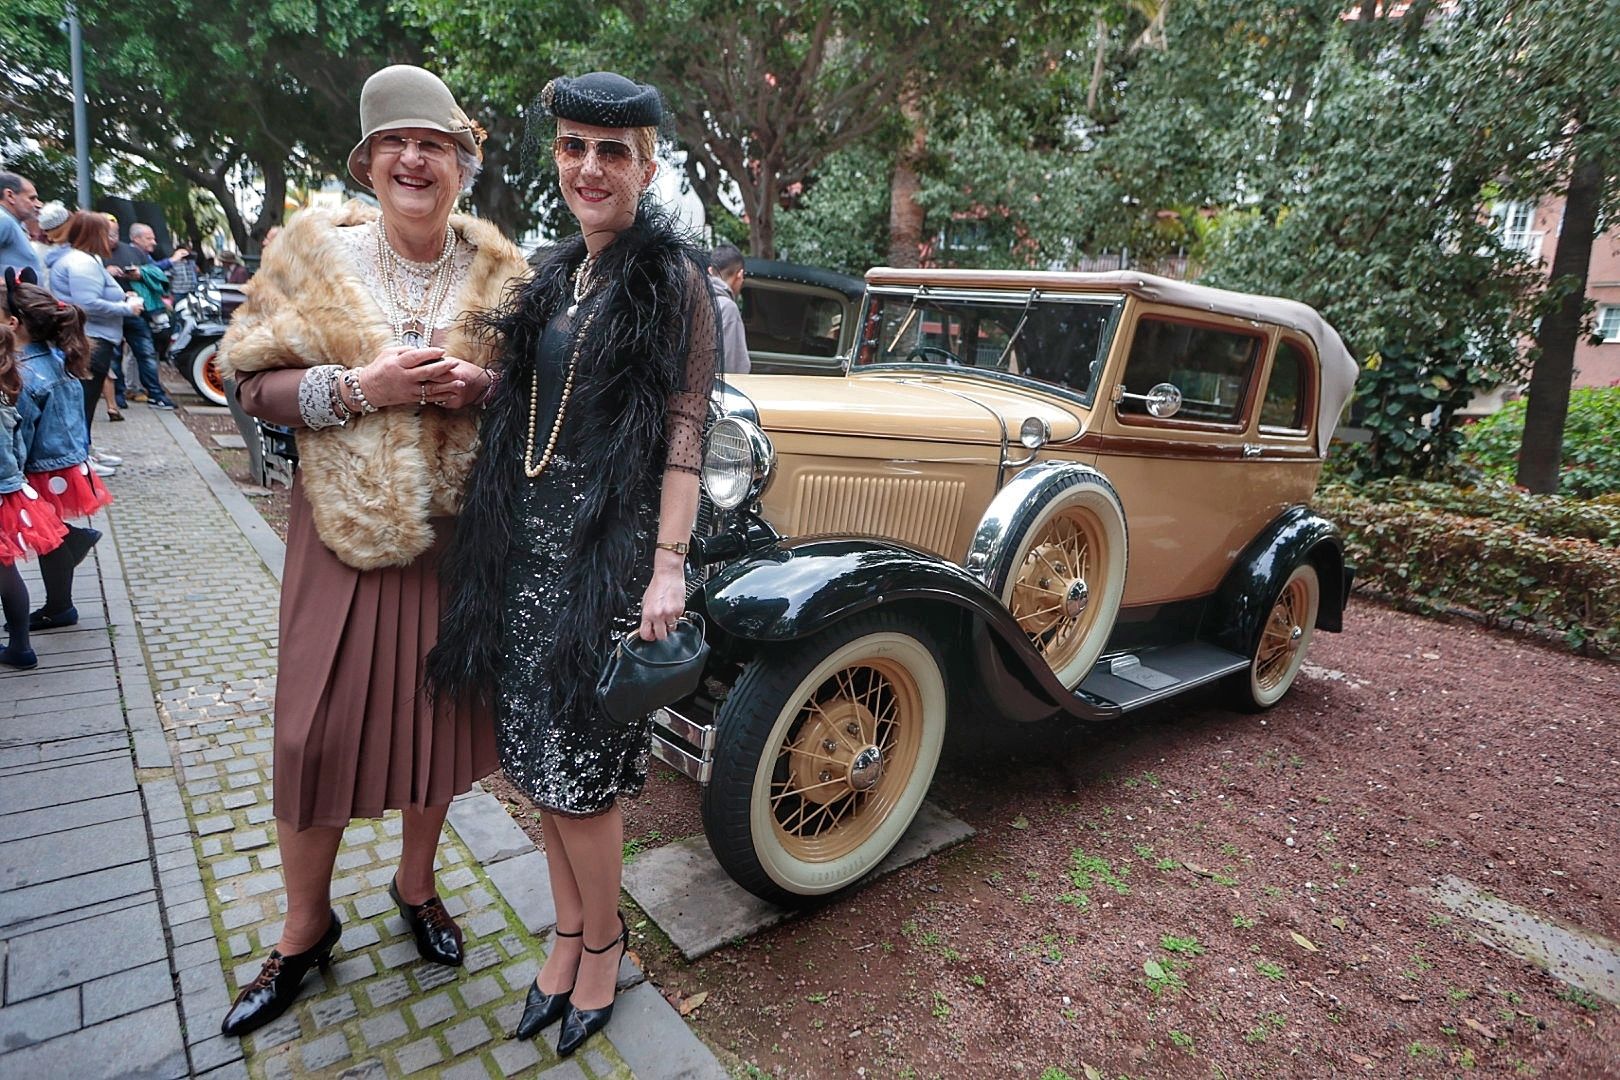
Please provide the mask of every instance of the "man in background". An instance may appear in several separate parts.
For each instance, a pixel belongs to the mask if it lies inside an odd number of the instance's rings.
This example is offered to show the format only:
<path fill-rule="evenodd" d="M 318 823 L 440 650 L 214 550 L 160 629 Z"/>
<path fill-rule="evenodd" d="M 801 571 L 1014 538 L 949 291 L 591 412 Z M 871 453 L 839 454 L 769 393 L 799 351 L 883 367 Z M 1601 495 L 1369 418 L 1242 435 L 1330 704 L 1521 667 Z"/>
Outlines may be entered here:
<path fill-rule="evenodd" d="M 159 355 L 154 332 L 161 328 L 166 344 L 168 331 L 168 310 L 161 300 L 167 289 L 167 271 L 173 260 L 155 261 L 150 253 L 157 243 L 151 227 L 138 222 L 130 226 L 130 242 L 118 242 L 116 218 L 109 215 L 115 249 L 108 265 L 109 273 L 120 280 L 126 290 L 141 295 L 146 306 L 141 314 L 124 318 L 124 338 L 135 358 L 141 390 L 131 390 L 127 396 L 135 402 L 146 401 L 152 408 L 173 410 L 175 405 L 162 388 L 159 370 Z M 183 258 L 189 253 L 182 247 L 174 252 L 174 257 Z M 142 273 L 148 265 L 161 272 L 155 275 Z"/>
<path fill-rule="evenodd" d="M 730 244 L 720 244 L 711 253 L 708 270 L 712 292 L 716 299 L 721 328 L 723 372 L 737 374 L 749 373 L 751 365 L 741 315 L 735 299 L 740 297 L 745 274 L 744 259 L 739 249 Z"/>
<path fill-rule="evenodd" d="M 42 281 L 44 272 L 30 240 L 29 225 L 36 220 L 42 204 L 33 183 L 17 174 L 7 171 L 0 171 L 0 271 L 9 268 L 31 268 Z"/>

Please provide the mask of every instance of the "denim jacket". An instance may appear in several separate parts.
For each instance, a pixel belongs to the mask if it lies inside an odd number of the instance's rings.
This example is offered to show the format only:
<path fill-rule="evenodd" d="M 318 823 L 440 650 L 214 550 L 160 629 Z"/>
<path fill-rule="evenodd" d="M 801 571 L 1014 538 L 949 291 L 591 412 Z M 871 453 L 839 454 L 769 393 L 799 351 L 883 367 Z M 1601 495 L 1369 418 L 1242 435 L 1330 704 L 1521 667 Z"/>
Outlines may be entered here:
<path fill-rule="evenodd" d="M 0 391 L 0 497 L 20 490 L 24 482 L 22 467 L 22 448 L 18 433 L 19 418 L 17 408 L 4 393 Z"/>
<path fill-rule="evenodd" d="M 17 404 L 18 419 L 17 440 L 25 473 L 47 472 L 76 465 L 88 459 L 89 441 L 84 412 L 84 394 L 81 382 L 68 372 L 61 352 L 37 343 L 23 347 L 18 356 L 23 373 L 23 389 Z"/>

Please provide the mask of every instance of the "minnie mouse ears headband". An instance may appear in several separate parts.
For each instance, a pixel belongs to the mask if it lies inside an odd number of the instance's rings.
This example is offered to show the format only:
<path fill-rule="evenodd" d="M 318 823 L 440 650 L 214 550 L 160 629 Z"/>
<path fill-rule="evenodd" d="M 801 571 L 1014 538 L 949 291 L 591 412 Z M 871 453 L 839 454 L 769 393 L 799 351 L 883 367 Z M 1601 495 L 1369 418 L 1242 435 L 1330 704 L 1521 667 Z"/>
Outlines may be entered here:
<path fill-rule="evenodd" d="M 20 284 L 38 287 L 38 273 L 31 267 L 25 267 L 20 269 L 13 267 L 7 267 L 4 272 L 4 278 L 7 310 L 15 312 L 14 295 L 16 286 Z M 65 308 L 69 305 L 57 299 L 57 308 Z"/>

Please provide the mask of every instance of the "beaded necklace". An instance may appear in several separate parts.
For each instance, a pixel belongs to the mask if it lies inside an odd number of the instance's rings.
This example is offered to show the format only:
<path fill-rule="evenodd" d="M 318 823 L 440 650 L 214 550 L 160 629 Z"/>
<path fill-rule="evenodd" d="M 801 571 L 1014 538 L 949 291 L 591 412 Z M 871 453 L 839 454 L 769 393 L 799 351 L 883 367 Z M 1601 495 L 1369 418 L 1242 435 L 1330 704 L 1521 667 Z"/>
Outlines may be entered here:
<path fill-rule="evenodd" d="M 523 463 L 525 475 L 531 479 L 538 478 L 550 464 L 563 424 L 573 384 L 581 347 L 599 311 L 599 307 L 589 314 L 575 336 L 566 371 L 557 411 L 540 460 L 535 463 L 536 427 L 538 403 L 539 371 L 534 371 L 531 376 L 530 409 Z M 593 284 L 588 267 L 594 267 L 595 255 L 585 258 L 573 275 L 573 304 L 566 310 L 568 318 L 574 317 Z"/>
<path fill-rule="evenodd" d="M 447 223 L 441 254 L 430 264 L 425 264 L 426 278 L 420 305 L 411 305 L 403 292 L 402 277 L 424 268 L 424 264 L 413 263 L 397 253 L 387 242 L 384 226 L 380 218 L 376 225 L 376 255 L 378 272 L 382 282 L 391 333 L 395 341 L 410 348 L 419 348 L 427 344 L 440 310 L 448 295 L 452 276 L 447 270 L 455 251 L 455 233 Z"/>

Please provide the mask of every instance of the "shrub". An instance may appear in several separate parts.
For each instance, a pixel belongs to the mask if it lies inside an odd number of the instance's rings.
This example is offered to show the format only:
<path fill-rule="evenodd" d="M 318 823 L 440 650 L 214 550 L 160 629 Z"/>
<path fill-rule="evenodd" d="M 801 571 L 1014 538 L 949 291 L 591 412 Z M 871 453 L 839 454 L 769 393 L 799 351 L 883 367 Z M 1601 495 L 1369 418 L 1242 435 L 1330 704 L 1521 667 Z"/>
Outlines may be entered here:
<path fill-rule="evenodd" d="M 1587 500 L 1600 495 L 1620 493 L 1620 441 L 1615 438 L 1620 429 L 1620 387 L 1579 389 L 1572 391 L 1565 428 L 1560 493 Z M 1495 414 L 1469 427 L 1461 457 L 1462 461 L 1482 470 L 1487 476 L 1512 481 L 1523 433 L 1526 400 L 1510 403 Z"/>
<path fill-rule="evenodd" d="M 1502 522 L 1551 539 L 1587 539 L 1609 547 L 1620 547 L 1620 494 L 1588 501 L 1556 495 L 1535 495 L 1504 482 L 1494 481 L 1466 487 L 1446 483 L 1391 479 L 1366 484 L 1345 493 L 1384 503 L 1407 503 Z"/>
<path fill-rule="evenodd" d="M 1620 654 L 1620 550 L 1589 539 L 1551 536 L 1529 525 L 1433 507 L 1419 501 L 1382 502 L 1339 486 L 1321 490 L 1316 505 L 1345 532 L 1346 558 L 1357 566 L 1357 584 L 1372 587 L 1400 604 L 1428 614 L 1461 609 L 1492 625 L 1529 629 L 1558 638 L 1571 648 L 1603 655 Z M 1486 494 L 1475 509 L 1495 509 L 1499 504 L 1494 490 Z M 1460 505 L 1466 496 L 1436 496 Z"/>

